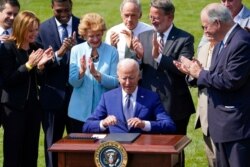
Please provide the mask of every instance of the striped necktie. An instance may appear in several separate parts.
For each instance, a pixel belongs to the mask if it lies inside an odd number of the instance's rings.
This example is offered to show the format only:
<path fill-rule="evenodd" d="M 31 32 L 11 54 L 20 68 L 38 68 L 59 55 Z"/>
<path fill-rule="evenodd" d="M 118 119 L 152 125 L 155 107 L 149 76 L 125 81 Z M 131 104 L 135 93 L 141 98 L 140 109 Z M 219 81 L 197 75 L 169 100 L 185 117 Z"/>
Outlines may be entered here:
<path fill-rule="evenodd" d="M 127 94 L 126 96 L 125 103 L 125 109 L 124 113 L 126 120 L 127 120 L 133 117 L 133 105 L 131 99 L 132 94 L 131 96 L 131 94 Z"/>

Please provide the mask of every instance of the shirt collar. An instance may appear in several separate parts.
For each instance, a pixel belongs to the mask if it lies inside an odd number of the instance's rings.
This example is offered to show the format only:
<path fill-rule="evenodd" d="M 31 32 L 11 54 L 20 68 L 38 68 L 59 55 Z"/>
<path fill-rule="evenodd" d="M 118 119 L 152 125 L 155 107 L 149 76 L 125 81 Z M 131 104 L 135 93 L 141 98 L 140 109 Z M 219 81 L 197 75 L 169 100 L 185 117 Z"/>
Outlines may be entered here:
<path fill-rule="evenodd" d="M 164 36 L 164 40 L 168 38 L 169 34 L 173 27 L 173 24 L 171 24 L 169 28 L 164 32 L 163 31 Z M 157 36 L 159 39 L 160 37 L 160 33 L 158 31 Z"/>
<path fill-rule="evenodd" d="M 132 94 L 131 97 L 134 99 L 136 99 L 138 90 L 138 88 L 137 86 L 135 90 Z M 122 88 L 122 95 L 123 99 L 125 99 L 127 95 L 127 94 Z"/>
<path fill-rule="evenodd" d="M 223 44 L 225 45 L 227 40 L 229 36 L 233 30 L 237 25 L 238 24 L 234 24 L 231 28 L 226 34 L 223 40 Z"/>
<path fill-rule="evenodd" d="M 69 21 L 67 23 L 68 26 L 72 27 L 72 16 L 71 16 Z M 55 18 L 56 23 L 57 27 L 59 27 L 63 24 L 61 23 Z"/>
<path fill-rule="evenodd" d="M 243 14 L 244 6 L 242 4 L 242 7 L 239 13 L 234 17 L 234 21 L 237 23 L 240 21 L 243 16 Z"/>
<path fill-rule="evenodd" d="M 5 31 L 7 31 L 1 27 L 0 28 L 0 35 Z M 10 28 L 8 29 L 7 30 L 10 35 L 12 32 L 12 28 Z"/>

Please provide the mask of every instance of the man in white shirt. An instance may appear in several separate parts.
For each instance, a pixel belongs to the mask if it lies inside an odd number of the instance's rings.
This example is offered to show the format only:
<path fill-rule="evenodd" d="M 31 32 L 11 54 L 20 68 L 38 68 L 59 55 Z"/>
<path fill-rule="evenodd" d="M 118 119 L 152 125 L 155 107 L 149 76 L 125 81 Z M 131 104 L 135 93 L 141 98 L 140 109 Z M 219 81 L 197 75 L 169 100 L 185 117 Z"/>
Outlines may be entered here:
<path fill-rule="evenodd" d="M 132 40 L 134 40 L 138 35 L 139 34 L 145 31 L 153 29 L 151 28 L 153 27 L 145 23 L 139 21 L 142 15 L 141 6 L 139 0 L 123 0 L 123 1 L 120 6 L 120 10 L 121 16 L 123 23 L 116 25 L 108 30 L 106 36 L 106 43 L 107 43 L 116 47 L 119 53 L 119 60 L 126 58 L 136 58 L 135 52 L 134 55 L 129 52 L 133 52 L 134 48 L 133 50 Z"/>
<path fill-rule="evenodd" d="M 20 5 L 18 1 L 16 0 L 3 0 L 1 1 L 0 2 L 0 41 L 2 42 L 6 40 L 9 35 L 10 33 L 11 35 L 12 30 L 11 28 L 14 21 L 14 19 L 18 13 L 20 8 Z"/>

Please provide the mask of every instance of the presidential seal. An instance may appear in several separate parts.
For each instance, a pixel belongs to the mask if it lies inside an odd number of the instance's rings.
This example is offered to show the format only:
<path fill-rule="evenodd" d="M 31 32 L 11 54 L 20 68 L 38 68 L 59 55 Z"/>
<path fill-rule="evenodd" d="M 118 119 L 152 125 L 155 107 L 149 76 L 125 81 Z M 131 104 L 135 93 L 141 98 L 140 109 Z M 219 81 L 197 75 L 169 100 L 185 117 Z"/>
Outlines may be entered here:
<path fill-rule="evenodd" d="M 108 141 L 106 142 L 100 144 L 100 145 L 95 152 L 94 157 L 96 166 L 99 167 L 126 167 L 128 158 L 127 153 L 125 149 L 120 143 L 113 141 Z"/>

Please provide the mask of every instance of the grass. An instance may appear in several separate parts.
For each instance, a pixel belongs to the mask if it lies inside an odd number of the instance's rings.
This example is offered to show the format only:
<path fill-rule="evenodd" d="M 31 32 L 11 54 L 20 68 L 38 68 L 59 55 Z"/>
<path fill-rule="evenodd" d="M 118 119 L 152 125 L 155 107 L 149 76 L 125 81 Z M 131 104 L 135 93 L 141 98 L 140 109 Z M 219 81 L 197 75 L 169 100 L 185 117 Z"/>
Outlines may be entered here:
<path fill-rule="evenodd" d="M 195 50 L 202 35 L 202 30 L 200 27 L 200 22 L 199 15 L 202 8 L 207 4 L 217 0 L 173 0 L 176 8 L 175 19 L 174 24 L 178 27 L 187 31 L 194 35 L 195 39 Z M 122 0 L 93 0 L 89 1 L 77 0 L 73 0 L 73 14 L 79 17 L 88 12 L 96 12 L 102 15 L 106 22 L 108 28 L 112 26 L 121 22 L 119 10 L 119 5 Z M 186 154 L 186 167 L 207 167 L 207 161 L 205 156 L 203 139 L 201 130 L 194 130 L 194 123 L 195 115 L 192 115 L 188 128 L 188 136 L 192 141 L 185 150 Z M 52 11 L 50 5 L 50 1 L 38 0 L 19 0 L 21 4 L 21 10 L 30 10 L 36 13 L 42 22 L 43 21 L 52 16 Z M 43 132 L 41 129 L 40 138 L 39 154 L 38 165 L 40 167 L 45 167 L 44 160 L 43 136 Z M 149 0 L 141 0 L 143 13 L 141 20 L 149 24 L 148 16 L 149 6 Z M 3 130 L 4 129 L 0 128 L 0 165 L 1 167 L 3 162 L 2 147 L 2 138 Z M 191 91 L 195 105 L 196 105 L 197 101 L 197 90 L 191 87 Z M 250 8 L 250 1 L 246 2 L 246 0 L 242 2 L 245 3 L 248 8 Z M 219 2 L 219 0 L 216 1 Z"/>

